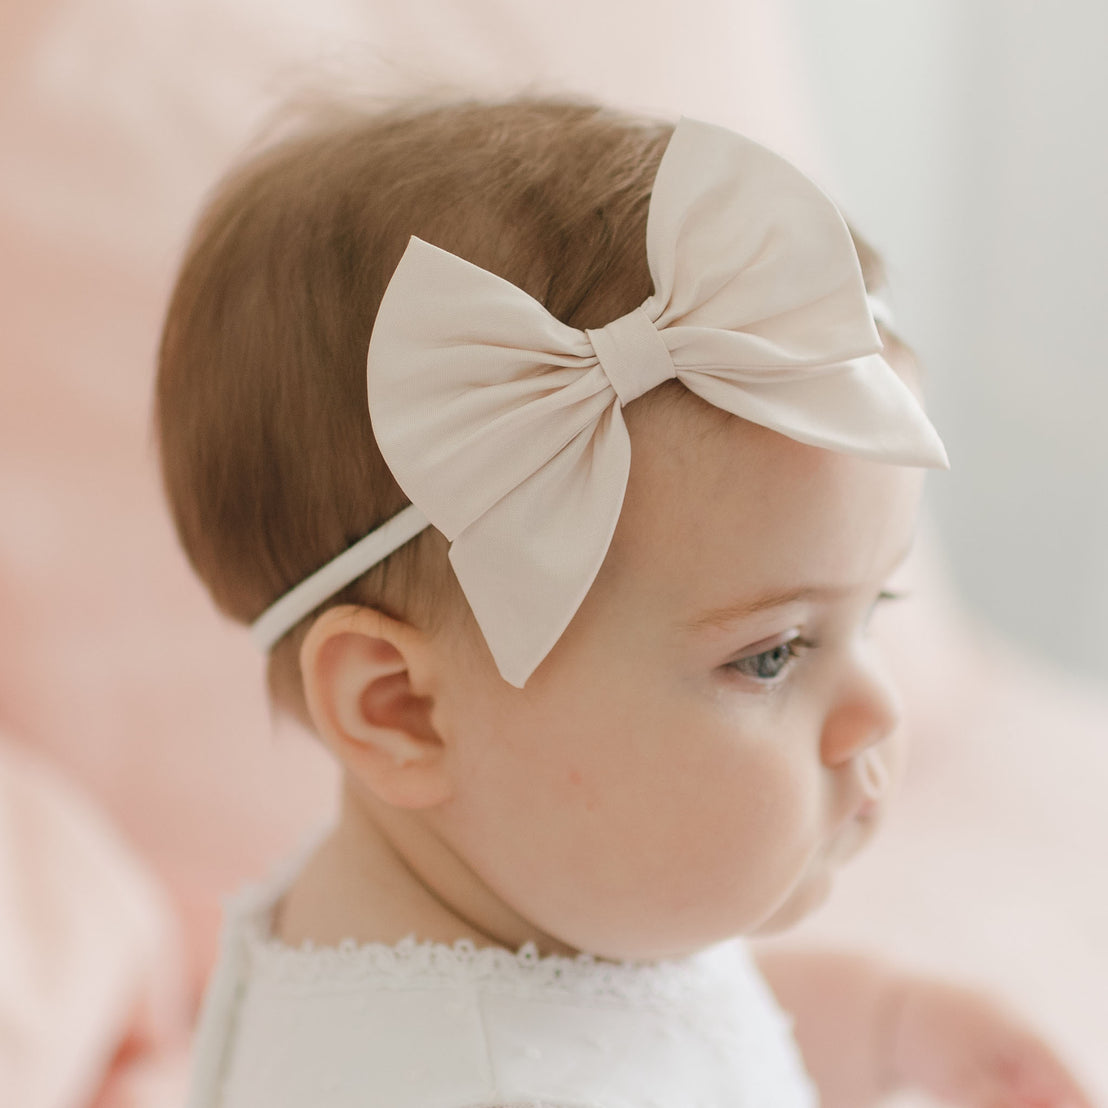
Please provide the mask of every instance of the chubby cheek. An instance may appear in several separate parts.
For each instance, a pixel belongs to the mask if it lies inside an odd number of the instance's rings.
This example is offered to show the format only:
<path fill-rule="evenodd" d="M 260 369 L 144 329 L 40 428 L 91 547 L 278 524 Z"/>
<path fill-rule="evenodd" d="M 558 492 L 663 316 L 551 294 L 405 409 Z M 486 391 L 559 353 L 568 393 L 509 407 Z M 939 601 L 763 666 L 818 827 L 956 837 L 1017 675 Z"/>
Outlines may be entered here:
<path fill-rule="evenodd" d="M 720 886 L 721 902 L 742 932 L 752 930 L 788 897 L 823 844 L 826 800 L 818 773 L 807 772 L 777 751 L 766 749 L 751 754 L 726 774 L 717 771 L 720 787 L 702 788 L 696 818 L 700 833 L 692 854 L 695 860 L 692 871 L 701 890 L 710 889 L 714 881 Z"/>
<path fill-rule="evenodd" d="M 562 699 L 560 712 L 539 711 L 488 726 L 466 762 L 466 786 L 451 807 L 448 836 L 459 854 L 497 894 L 537 927 L 568 945 L 608 957 L 658 957 L 679 954 L 757 928 L 793 890 L 823 843 L 827 810 L 818 758 L 776 732 L 750 735 L 711 709 L 698 715 L 695 706 L 645 705 L 649 694 L 622 709 Z"/>
<path fill-rule="evenodd" d="M 679 747 L 668 756 L 644 757 L 637 766 L 626 766 L 618 779 L 594 765 L 570 768 L 561 802 L 558 838 L 548 846 L 564 860 L 563 873 L 578 897 L 574 911 L 580 912 L 583 900 L 594 907 L 594 922 L 605 934 L 579 937 L 581 942 L 602 940 L 611 955 L 646 956 L 679 952 L 756 929 L 790 895 L 823 844 L 824 799 L 818 774 L 802 772 L 799 766 L 772 749 L 711 751 L 709 743 L 702 757 Z"/>

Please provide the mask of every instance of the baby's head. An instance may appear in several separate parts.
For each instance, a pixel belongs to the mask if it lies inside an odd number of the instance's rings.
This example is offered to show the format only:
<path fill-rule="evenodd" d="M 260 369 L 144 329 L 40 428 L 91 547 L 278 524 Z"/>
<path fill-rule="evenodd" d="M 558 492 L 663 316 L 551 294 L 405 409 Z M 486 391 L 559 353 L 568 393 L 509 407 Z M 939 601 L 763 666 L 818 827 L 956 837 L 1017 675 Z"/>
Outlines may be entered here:
<path fill-rule="evenodd" d="M 397 842 L 409 842 L 430 870 L 473 892 L 484 930 L 510 943 L 527 937 L 622 958 L 678 954 L 731 935 L 783 927 L 820 900 L 833 866 L 854 851 L 875 820 L 885 743 L 896 729 L 896 701 L 865 633 L 866 620 L 910 542 L 920 481 L 917 470 L 853 454 L 893 452 L 882 430 L 858 430 L 857 401 L 841 396 L 840 374 L 807 379 L 807 365 L 871 357 L 865 348 L 815 358 L 806 324 L 746 319 L 759 358 L 768 347 L 793 359 L 774 373 L 797 382 L 784 400 L 750 384 L 752 419 L 740 419 L 716 385 L 670 380 L 621 406 L 593 356 L 568 352 L 553 373 L 576 389 L 589 373 L 602 382 L 573 401 L 614 443 L 580 431 L 544 462 L 572 473 L 567 533 L 548 544 L 550 564 L 517 579 L 511 536 L 464 554 L 478 574 L 512 583 L 521 607 L 562 572 L 560 548 L 600 541 L 599 571 L 568 586 L 575 599 L 519 680 L 508 681 L 513 649 L 477 620 L 450 567 L 445 536 L 430 527 L 300 619 L 271 650 L 270 679 L 276 699 L 312 725 L 344 765 L 350 797 Z M 365 353 L 381 299 L 412 234 L 507 280 L 576 332 L 608 327 L 656 292 L 645 248 L 651 191 L 673 129 L 566 103 L 520 102 L 340 112 L 262 152 L 223 185 L 200 225 L 168 314 L 158 384 L 158 420 L 167 490 L 185 549 L 222 610 L 245 623 L 407 503 L 375 440 L 366 401 Z M 588 484 L 608 483 L 624 420 L 631 449 L 625 494 L 608 523 L 593 517 Z M 428 307 L 401 301 L 387 324 L 420 334 Z M 692 347 L 714 320 L 683 314 Z M 754 265 L 743 271 L 755 301 L 770 299 Z M 447 382 L 446 408 L 466 407 L 470 393 Z M 839 437 L 864 444 L 853 453 L 814 446 Z M 808 313 L 838 322 L 829 292 Z M 439 456 L 441 441 L 431 435 L 408 452 Z M 513 367 L 498 386 L 502 394 L 525 386 Z M 722 284 L 707 264 L 704 285 Z"/>
<path fill-rule="evenodd" d="M 167 492 L 184 549 L 222 612 L 250 623 L 280 595 L 408 503 L 376 446 L 366 402 L 366 352 L 378 304 L 412 234 L 500 275 L 541 300 L 556 317 L 575 327 L 601 326 L 641 303 L 651 291 L 643 244 L 652 180 L 672 126 L 632 121 L 584 105 L 521 101 L 502 104 L 407 105 L 380 111 L 335 106 L 253 157 L 221 183 L 194 233 L 164 325 L 157 391 L 157 423 Z M 326 604 L 361 602 L 428 628 L 467 614 L 439 533 L 430 528 Z M 307 721 L 297 657 L 307 618 L 271 650 L 270 685 L 277 702 Z"/>

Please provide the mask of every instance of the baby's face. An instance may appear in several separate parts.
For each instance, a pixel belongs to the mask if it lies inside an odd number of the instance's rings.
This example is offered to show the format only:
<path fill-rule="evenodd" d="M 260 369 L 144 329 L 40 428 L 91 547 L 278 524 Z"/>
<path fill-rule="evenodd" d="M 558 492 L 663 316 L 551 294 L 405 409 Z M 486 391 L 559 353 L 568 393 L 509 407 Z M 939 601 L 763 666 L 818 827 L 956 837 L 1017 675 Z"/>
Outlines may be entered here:
<path fill-rule="evenodd" d="M 495 894 L 533 928 L 578 949 L 610 957 L 673 957 L 727 937 L 783 928 L 823 900 L 834 870 L 868 837 L 878 814 L 899 709 L 866 622 L 911 542 L 921 483 L 920 472 L 816 450 L 687 400 L 628 411 L 633 459 L 626 501 L 608 558 L 588 597 L 560 642 L 521 691 L 502 682 L 484 650 L 459 658 L 438 702 L 438 726 L 454 736 L 456 793 L 438 815 L 440 833 Z"/>

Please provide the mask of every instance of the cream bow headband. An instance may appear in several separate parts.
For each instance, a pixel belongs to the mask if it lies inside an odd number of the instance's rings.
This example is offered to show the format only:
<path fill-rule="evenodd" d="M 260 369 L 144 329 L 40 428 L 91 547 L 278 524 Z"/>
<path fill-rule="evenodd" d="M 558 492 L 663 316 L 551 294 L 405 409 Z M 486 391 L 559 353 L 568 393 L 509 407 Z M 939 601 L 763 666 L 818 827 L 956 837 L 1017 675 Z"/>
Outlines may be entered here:
<path fill-rule="evenodd" d="M 758 144 L 719 127 L 684 119 L 677 126 L 659 166 L 650 202 L 646 247 L 655 292 L 638 309 L 600 329 L 581 331 L 562 324 L 516 285 L 413 237 L 380 304 L 368 349 L 368 388 L 374 433 L 386 462 L 413 504 L 276 602 L 252 627 L 255 639 L 264 650 L 324 600 L 431 523 L 451 541 L 450 561 L 503 678 L 520 688 L 562 635 L 600 569 L 620 513 L 630 466 L 630 443 L 621 407 L 672 377 L 715 406 L 810 445 L 901 465 L 946 466 L 944 446 L 911 393 L 878 353 L 881 348 L 851 235 L 833 203 L 796 168 Z"/>

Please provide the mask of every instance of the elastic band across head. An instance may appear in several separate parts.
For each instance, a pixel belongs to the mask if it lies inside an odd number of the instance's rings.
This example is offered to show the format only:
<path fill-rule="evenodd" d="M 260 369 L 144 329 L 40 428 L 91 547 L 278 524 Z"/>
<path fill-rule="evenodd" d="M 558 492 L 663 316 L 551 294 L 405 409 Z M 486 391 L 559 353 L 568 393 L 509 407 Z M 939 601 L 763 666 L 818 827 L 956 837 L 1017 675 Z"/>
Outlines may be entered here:
<path fill-rule="evenodd" d="M 429 520 L 413 505 L 409 505 L 282 596 L 250 626 L 251 638 L 259 650 L 266 653 L 292 628 L 321 604 L 378 564 L 429 526 Z"/>

